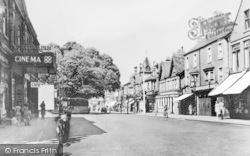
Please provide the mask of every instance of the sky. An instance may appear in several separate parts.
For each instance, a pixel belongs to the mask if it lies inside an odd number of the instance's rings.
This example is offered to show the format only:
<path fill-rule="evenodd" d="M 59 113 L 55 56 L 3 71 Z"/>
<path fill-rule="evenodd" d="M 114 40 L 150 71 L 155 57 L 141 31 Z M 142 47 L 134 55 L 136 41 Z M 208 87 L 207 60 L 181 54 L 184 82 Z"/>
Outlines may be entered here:
<path fill-rule="evenodd" d="M 171 57 L 172 53 L 183 47 L 187 53 L 197 42 L 188 38 L 188 32 L 191 28 L 188 25 L 188 21 L 193 18 L 202 17 L 206 19 L 213 16 L 214 11 L 219 11 L 223 13 L 231 12 L 230 19 L 234 22 L 241 0 L 26 0 L 27 10 L 32 24 L 37 34 L 40 45 L 45 45 L 50 43 L 54 43 L 61 46 L 70 41 L 74 41 L 82 45 L 86 48 L 93 47 L 97 49 L 101 53 L 105 53 L 111 56 L 119 69 L 121 74 L 121 84 L 128 83 L 130 77 L 134 71 L 134 67 L 139 65 L 147 56 L 151 65 L 155 62 L 159 62 L 164 61 L 167 57 Z"/>

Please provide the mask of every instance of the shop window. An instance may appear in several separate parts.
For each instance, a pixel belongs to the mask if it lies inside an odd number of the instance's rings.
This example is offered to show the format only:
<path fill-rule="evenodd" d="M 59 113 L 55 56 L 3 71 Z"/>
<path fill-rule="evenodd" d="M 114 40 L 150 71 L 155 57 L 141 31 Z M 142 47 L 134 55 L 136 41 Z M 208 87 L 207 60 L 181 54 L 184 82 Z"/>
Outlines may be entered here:
<path fill-rule="evenodd" d="M 245 11 L 244 10 L 245 20 L 245 29 L 249 29 L 250 25 L 250 10 L 249 12 L 250 9 L 249 9 Z"/>

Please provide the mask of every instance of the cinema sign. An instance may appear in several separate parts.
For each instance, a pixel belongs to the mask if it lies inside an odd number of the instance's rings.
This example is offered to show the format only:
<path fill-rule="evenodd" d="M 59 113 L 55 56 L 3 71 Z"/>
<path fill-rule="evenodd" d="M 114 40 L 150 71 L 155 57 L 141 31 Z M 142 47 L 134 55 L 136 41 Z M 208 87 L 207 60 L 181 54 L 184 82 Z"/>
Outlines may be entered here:
<path fill-rule="evenodd" d="M 25 54 L 15 55 L 14 60 L 15 63 L 19 65 L 34 66 L 53 66 L 54 60 L 55 60 L 54 58 L 54 54 L 52 53 L 38 53 L 36 54 Z"/>

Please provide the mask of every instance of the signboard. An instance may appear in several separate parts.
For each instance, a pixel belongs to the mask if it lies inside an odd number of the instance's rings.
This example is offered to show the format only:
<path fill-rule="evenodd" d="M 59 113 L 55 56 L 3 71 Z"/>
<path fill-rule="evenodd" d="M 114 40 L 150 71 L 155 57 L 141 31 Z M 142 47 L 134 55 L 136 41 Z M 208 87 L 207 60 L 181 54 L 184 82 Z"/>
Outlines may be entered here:
<path fill-rule="evenodd" d="M 31 89 L 32 88 L 39 88 L 40 87 L 40 83 L 38 82 L 30 82 Z"/>
<path fill-rule="evenodd" d="M 18 65 L 37 66 L 53 66 L 53 59 L 54 61 L 53 57 L 54 57 L 53 53 L 39 53 L 35 54 L 25 54 L 15 55 L 14 60 L 14 62 L 18 64 Z"/>
<path fill-rule="evenodd" d="M 201 38 L 210 39 L 211 39 L 223 33 L 231 31 L 234 24 L 231 22 L 230 21 L 229 17 L 231 13 L 221 13 L 215 12 L 213 17 L 206 19 L 201 18 L 203 17 L 194 18 L 190 19 L 189 22 L 189 26 L 191 29 L 188 33 L 188 37 L 193 40 Z"/>

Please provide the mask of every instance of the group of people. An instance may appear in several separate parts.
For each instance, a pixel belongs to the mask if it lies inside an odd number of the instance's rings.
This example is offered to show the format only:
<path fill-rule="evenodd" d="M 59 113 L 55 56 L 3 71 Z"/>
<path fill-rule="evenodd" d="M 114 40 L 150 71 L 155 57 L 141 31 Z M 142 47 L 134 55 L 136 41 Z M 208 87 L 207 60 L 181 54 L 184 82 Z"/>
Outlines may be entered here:
<path fill-rule="evenodd" d="M 21 104 L 18 104 L 15 106 L 13 111 L 15 115 L 12 116 L 14 116 L 13 121 L 13 122 L 19 126 L 20 126 L 21 121 L 24 121 L 25 125 L 26 126 L 30 126 L 31 114 L 31 110 L 29 109 L 29 105 L 27 102 L 26 105 L 25 103 L 22 107 Z"/>
<path fill-rule="evenodd" d="M 13 123 L 16 125 L 20 126 L 21 121 L 24 121 L 25 125 L 26 126 L 30 126 L 30 121 L 32 117 L 30 108 L 28 107 L 32 106 L 28 103 L 24 103 L 26 104 L 22 105 L 19 103 L 14 107 L 13 112 Z M 43 101 L 40 106 L 41 108 L 41 114 L 42 118 L 40 119 L 44 119 L 45 113 L 45 105 L 44 101 Z"/>
<path fill-rule="evenodd" d="M 215 109 L 216 115 L 217 117 L 222 119 L 223 120 L 225 109 L 224 103 L 222 99 L 221 101 L 217 100 L 215 104 Z"/>

